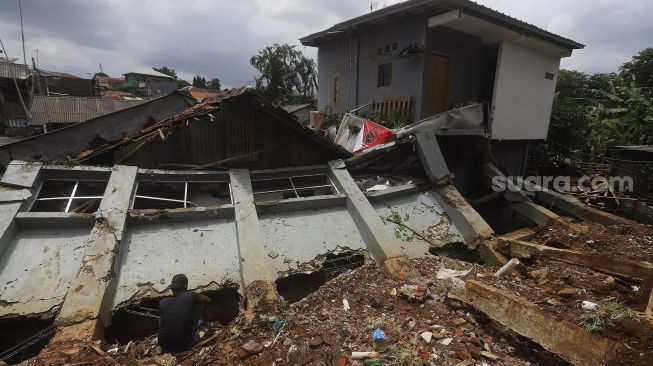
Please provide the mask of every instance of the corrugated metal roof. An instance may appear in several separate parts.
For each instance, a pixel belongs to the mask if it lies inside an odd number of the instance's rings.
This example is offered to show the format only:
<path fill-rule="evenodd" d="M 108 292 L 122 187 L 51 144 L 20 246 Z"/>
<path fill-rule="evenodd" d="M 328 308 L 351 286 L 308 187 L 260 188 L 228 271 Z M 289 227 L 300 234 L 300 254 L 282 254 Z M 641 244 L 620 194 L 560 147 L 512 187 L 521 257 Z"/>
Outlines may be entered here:
<path fill-rule="evenodd" d="M 386 21 L 393 16 L 411 15 L 418 14 L 425 15 L 426 11 L 436 12 L 432 15 L 456 9 L 460 9 L 474 15 L 483 16 L 489 21 L 518 30 L 527 35 L 531 35 L 570 49 L 584 48 L 583 44 L 553 33 L 490 8 L 469 0 L 409 0 L 404 2 L 389 6 L 351 19 L 337 24 L 325 30 L 307 36 L 300 39 L 302 45 L 316 46 L 322 41 L 331 38 L 342 37 L 352 30 L 357 30 L 361 27 L 370 24 L 375 24 Z"/>
<path fill-rule="evenodd" d="M 291 105 L 282 106 L 283 109 L 287 112 L 292 114 L 293 113 L 300 110 L 314 105 L 313 103 L 307 103 L 303 104 Z"/>
<path fill-rule="evenodd" d="M 0 77 L 7 78 L 26 79 L 30 69 L 26 66 L 21 64 L 8 63 L 4 62 L 5 63 L 0 63 Z"/>
<path fill-rule="evenodd" d="M 76 123 L 138 105 L 144 102 L 144 100 L 121 100 L 83 97 L 66 97 L 40 96 L 36 95 L 33 100 L 31 108 L 29 125 L 36 126 L 40 126 L 49 123 Z"/>

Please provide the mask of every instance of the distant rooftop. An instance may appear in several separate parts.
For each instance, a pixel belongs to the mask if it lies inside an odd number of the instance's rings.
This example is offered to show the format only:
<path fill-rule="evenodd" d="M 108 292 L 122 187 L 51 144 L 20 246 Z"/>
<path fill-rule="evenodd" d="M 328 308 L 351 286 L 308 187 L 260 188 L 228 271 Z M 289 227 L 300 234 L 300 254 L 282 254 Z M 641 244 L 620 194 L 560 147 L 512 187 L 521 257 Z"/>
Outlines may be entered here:
<path fill-rule="evenodd" d="M 134 100 L 106 99 L 94 97 L 64 97 L 36 95 L 33 100 L 30 115 L 29 125 L 34 126 L 41 126 L 48 123 L 61 124 L 77 123 L 85 121 L 92 118 L 111 113 L 143 103 L 146 100 Z"/>
<path fill-rule="evenodd" d="M 136 69 L 138 70 L 128 72 L 123 75 L 127 75 L 132 74 L 147 75 L 161 77 L 173 79 L 171 76 L 160 72 L 158 72 L 152 69 Z"/>

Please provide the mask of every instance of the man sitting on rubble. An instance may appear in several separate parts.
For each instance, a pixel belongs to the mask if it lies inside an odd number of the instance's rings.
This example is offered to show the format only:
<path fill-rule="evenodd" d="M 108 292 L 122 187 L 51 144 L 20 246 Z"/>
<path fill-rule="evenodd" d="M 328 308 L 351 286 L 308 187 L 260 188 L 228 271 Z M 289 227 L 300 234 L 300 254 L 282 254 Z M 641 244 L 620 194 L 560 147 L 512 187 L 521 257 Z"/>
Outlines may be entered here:
<path fill-rule="evenodd" d="M 172 291 L 173 296 L 161 299 L 159 303 L 160 319 L 160 326 L 158 340 L 160 346 L 167 351 L 176 352 L 185 350 L 190 348 L 200 340 L 198 329 L 201 323 L 201 316 L 205 309 L 206 303 L 211 302 L 210 298 L 195 292 L 187 290 L 188 280 L 184 274 L 176 274 L 173 278 L 169 287 Z"/>

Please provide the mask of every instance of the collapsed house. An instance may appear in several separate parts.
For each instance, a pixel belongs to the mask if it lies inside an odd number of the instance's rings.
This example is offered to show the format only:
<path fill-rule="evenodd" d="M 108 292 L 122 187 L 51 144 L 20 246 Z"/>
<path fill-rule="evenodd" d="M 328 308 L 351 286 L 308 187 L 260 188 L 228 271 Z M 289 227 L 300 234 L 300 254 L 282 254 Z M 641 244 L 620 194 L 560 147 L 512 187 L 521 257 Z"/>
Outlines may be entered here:
<path fill-rule="evenodd" d="M 245 88 L 197 101 L 184 90 L 47 134 L 0 147 L 0 161 L 6 169 L 0 183 L 0 329 L 11 329 L 11 337 L 0 337 L 0 358 L 14 363 L 38 354 L 31 364 L 100 363 L 138 363 L 177 364 L 240 363 L 269 365 L 285 360 L 292 365 L 309 364 L 310 349 L 319 354 L 314 363 L 354 363 L 351 345 L 369 347 L 368 329 L 390 325 L 398 347 L 386 355 L 407 364 L 398 354 L 415 353 L 421 361 L 456 364 L 480 360 L 494 364 L 518 364 L 533 361 L 522 353 L 508 350 L 522 343 L 544 357 L 541 364 L 610 365 L 650 363 L 653 310 L 653 233 L 647 228 L 587 205 L 572 196 L 530 184 L 528 193 L 508 181 L 508 190 L 495 191 L 492 180 L 522 173 L 529 139 L 545 138 L 559 58 L 580 45 L 466 1 L 441 2 L 413 0 L 349 21 L 303 40 L 320 48 L 320 61 L 327 57 L 329 47 L 351 42 L 351 33 L 394 22 L 416 24 L 419 34 L 438 32 L 452 35 L 483 54 L 479 88 L 462 88 L 472 94 L 445 102 L 428 112 L 414 94 L 405 101 L 373 100 L 372 106 L 388 114 L 394 107 L 414 116 L 415 122 L 393 131 L 377 145 L 351 114 L 344 119 L 334 143 L 312 131 L 289 113 Z M 166 356 L 166 362 L 154 360 L 157 300 L 169 294 L 167 283 L 176 272 L 188 275 L 190 288 L 213 298 L 208 311 L 212 334 L 187 355 Z M 340 70 L 333 78 L 333 88 L 319 88 L 344 111 L 344 79 L 356 79 Z M 406 60 L 420 63 L 419 74 L 427 68 L 419 42 L 401 51 Z M 359 92 L 358 84 L 345 92 L 354 107 L 380 96 Z M 615 298 L 634 308 L 621 321 L 606 309 Z M 385 64 L 376 70 L 387 92 L 398 74 Z M 345 319 L 356 324 L 333 335 L 316 328 L 319 322 L 339 327 Z M 517 94 L 510 81 L 541 87 L 536 94 Z M 508 65 L 526 55 L 537 60 L 516 69 Z M 450 110 L 451 102 L 475 100 L 487 103 L 467 103 Z M 292 349 L 300 350 L 302 362 L 293 362 Z M 597 332 L 598 322 L 610 323 L 608 331 Z M 452 74 L 452 85 L 465 85 Z M 407 339 L 415 328 L 420 338 Z M 580 316 L 595 323 L 577 323 Z M 112 347 L 97 347 L 99 339 Z"/>
<path fill-rule="evenodd" d="M 413 169 L 419 158 L 403 168 L 397 167 L 391 186 L 381 191 L 373 189 L 379 176 L 368 176 L 362 168 L 353 175 L 359 164 L 374 166 L 372 161 L 344 160 L 352 155 L 311 132 L 281 108 L 271 106 L 246 89 L 217 101 L 200 102 L 174 115 L 79 152 L 74 161 L 102 163 L 112 167 L 74 165 L 70 167 L 15 160 L 8 164 L 2 182 L 3 194 L 2 268 L 0 282 L 5 284 L 1 299 L 0 323 L 23 324 L 26 330 L 28 319 L 45 319 L 39 341 L 50 339 L 98 339 L 106 330 L 115 337 L 117 327 L 109 328 L 116 315 L 139 331 L 136 318 L 124 320 L 124 315 L 164 295 L 169 277 L 180 271 L 189 274 L 191 288 L 216 295 L 217 305 L 237 314 L 242 295 L 249 309 L 276 292 L 277 285 L 285 298 L 300 298 L 316 284 L 306 279 L 329 269 L 351 268 L 363 264 L 368 253 L 378 263 L 401 273 L 402 258 L 424 255 L 430 251 L 477 240 L 489 230 L 453 188 L 434 189 L 423 171 Z M 422 233 L 422 241 L 407 245 L 392 235 L 389 225 L 405 230 L 400 221 L 410 217 L 411 230 Z M 89 121 L 68 128 L 95 128 Z M 189 170 L 166 170 L 158 168 L 177 167 Z"/>
<path fill-rule="evenodd" d="M 588 207 L 569 196 L 542 188 L 532 197 L 513 189 L 492 197 L 502 217 L 523 226 L 516 231 L 496 232 L 488 214 L 474 209 L 452 184 L 451 164 L 441 149 L 436 134 L 449 113 L 404 129 L 394 141 L 354 155 L 316 135 L 281 108 L 271 106 L 246 88 L 219 99 L 192 105 L 175 114 L 90 146 L 70 145 L 77 153 L 67 166 L 17 160 L 7 163 L 0 194 L 2 203 L 0 327 L 14 329 L 11 339 L 2 339 L 3 359 L 16 361 L 35 354 L 49 342 L 44 355 L 53 365 L 65 358 L 55 345 L 99 339 L 125 344 L 156 332 L 156 301 L 167 294 L 167 282 L 176 273 L 187 273 L 191 288 L 212 297 L 211 320 L 226 324 L 245 309 L 261 311 L 265 303 L 275 303 L 278 296 L 295 303 L 336 275 L 373 261 L 393 278 L 409 282 L 416 274 L 412 258 L 447 256 L 498 266 L 509 263 L 508 258 L 547 258 L 549 267 L 560 261 L 610 275 L 641 287 L 638 296 L 647 299 L 653 274 L 652 264 L 637 259 L 573 249 L 560 249 L 529 241 L 537 230 L 554 224 L 580 231 L 577 225 L 541 205 L 573 218 L 612 225 L 626 222 L 622 218 Z M 491 281 L 467 282 L 448 290 L 449 296 L 469 305 L 572 364 L 596 364 L 615 357 L 621 346 L 539 309 L 528 300 L 517 300 L 493 286 Z M 483 182 L 504 173 L 486 158 L 479 163 Z M 546 336 L 545 328 L 555 323 L 561 334 L 554 341 Z M 575 342 L 592 344 L 591 349 L 569 347 Z"/>

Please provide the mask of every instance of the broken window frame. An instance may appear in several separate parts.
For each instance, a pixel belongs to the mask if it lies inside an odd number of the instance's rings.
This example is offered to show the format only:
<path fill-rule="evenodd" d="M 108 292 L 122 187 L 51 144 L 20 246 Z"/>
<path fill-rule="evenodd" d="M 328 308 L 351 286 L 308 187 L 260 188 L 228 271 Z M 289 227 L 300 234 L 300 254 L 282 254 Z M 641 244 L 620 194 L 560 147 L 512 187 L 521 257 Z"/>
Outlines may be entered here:
<path fill-rule="evenodd" d="M 183 203 L 183 208 L 188 208 L 189 203 L 193 205 L 193 207 L 205 207 L 188 200 L 188 187 L 189 183 L 193 184 L 198 183 L 226 183 L 229 189 L 229 204 L 233 205 L 233 195 L 231 183 L 227 180 L 222 181 L 218 180 L 198 180 L 200 181 L 192 180 L 168 180 L 146 179 L 141 179 L 136 182 L 133 195 L 130 204 L 130 210 L 133 210 L 136 199 L 141 199 L 165 201 L 170 202 Z M 172 199 L 168 198 L 140 195 L 138 193 L 138 189 L 141 182 L 170 183 L 184 183 L 184 196 L 183 200 Z"/>
<path fill-rule="evenodd" d="M 58 201 L 68 200 L 65 207 L 64 211 L 55 211 L 58 212 L 69 213 L 73 200 L 83 200 L 100 199 L 100 204 L 104 196 L 75 196 L 77 189 L 79 186 L 80 182 L 99 182 L 108 183 L 108 180 L 94 179 L 83 180 L 75 179 L 46 179 L 41 182 L 35 196 L 36 198 L 32 200 L 28 212 L 42 212 L 40 211 L 32 211 L 32 210 L 37 201 L 47 201 L 60 200 Z M 43 187 L 48 181 L 54 181 L 75 182 L 74 186 L 69 196 L 63 196 L 51 197 L 39 198 Z"/>
<path fill-rule="evenodd" d="M 340 193 L 338 189 L 334 183 L 329 175 L 324 173 L 318 173 L 316 174 L 307 174 L 291 175 L 283 177 L 277 177 L 254 179 L 251 180 L 251 183 L 262 181 L 280 180 L 287 179 L 289 180 L 291 187 L 286 189 L 271 190 L 256 192 L 252 191 L 253 196 L 264 194 L 277 193 L 283 193 L 292 192 L 295 194 L 295 198 L 300 198 L 304 197 L 298 194 L 298 190 L 300 191 L 323 188 L 333 188 L 338 196 Z M 327 178 L 328 184 L 311 186 L 301 187 L 296 187 L 295 182 L 293 182 L 292 178 L 314 177 L 318 177 L 323 176 Z"/>

